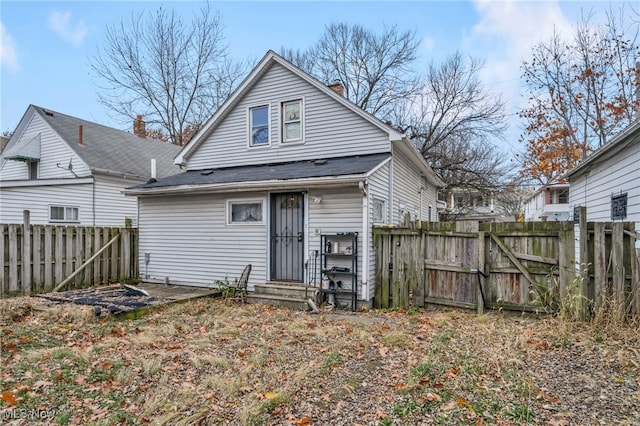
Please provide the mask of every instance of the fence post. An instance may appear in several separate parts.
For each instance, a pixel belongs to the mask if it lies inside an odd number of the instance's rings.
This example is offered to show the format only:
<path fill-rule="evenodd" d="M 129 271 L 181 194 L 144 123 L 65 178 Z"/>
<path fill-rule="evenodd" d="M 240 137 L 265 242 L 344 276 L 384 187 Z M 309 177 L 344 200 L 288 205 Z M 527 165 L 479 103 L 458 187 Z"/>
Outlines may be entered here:
<path fill-rule="evenodd" d="M 490 273 L 487 269 L 488 264 L 485 259 L 485 231 L 478 231 L 478 243 L 477 264 L 476 266 L 478 270 L 476 273 L 478 282 L 478 286 L 476 294 L 477 306 L 477 314 L 485 314 L 485 299 L 486 289 L 485 282 L 486 284 L 485 276 Z"/>
<path fill-rule="evenodd" d="M 588 238 L 587 212 L 585 206 L 581 206 L 579 209 L 579 219 L 580 239 L 579 243 L 580 251 L 580 257 L 579 274 L 580 280 L 579 295 L 581 303 L 580 304 L 580 318 L 583 320 L 587 320 L 588 314 L 588 307 L 589 303 L 588 296 L 589 274 Z"/>
<path fill-rule="evenodd" d="M 31 283 L 32 279 L 31 268 L 31 235 L 30 214 L 30 210 L 23 210 L 22 252 L 22 264 L 21 285 L 23 294 L 31 294 Z"/>
<path fill-rule="evenodd" d="M 624 231 L 622 222 L 614 222 L 612 229 L 612 244 L 611 263 L 613 268 L 612 273 L 612 286 L 614 294 L 613 300 L 620 309 L 620 312 L 624 313 L 626 309 L 625 280 L 624 259 Z"/>
<path fill-rule="evenodd" d="M 5 265 L 8 259 L 5 258 L 5 232 L 6 226 L 0 223 L 0 298 L 4 298 L 5 294 Z"/>
<path fill-rule="evenodd" d="M 594 225 L 594 257 L 593 261 L 594 279 L 594 296 L 595 308 L 599 309 L 607 299 L 608 287 L 606 252 L 606 245 L 605 222 L 596 222 Z"/>

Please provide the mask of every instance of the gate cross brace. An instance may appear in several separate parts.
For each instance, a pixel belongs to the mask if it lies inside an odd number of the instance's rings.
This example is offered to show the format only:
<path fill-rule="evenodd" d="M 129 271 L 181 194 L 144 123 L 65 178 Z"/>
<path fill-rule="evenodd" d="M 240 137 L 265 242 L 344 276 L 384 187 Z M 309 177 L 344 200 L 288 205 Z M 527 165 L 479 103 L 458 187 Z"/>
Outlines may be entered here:
<path fill-rule="evenodd" d="M 494 234 L 490 233 L 491 237 L 496 243 L 499 247 L 507 256 L 516 267 L 525 277 L 529 282 L 529 283 L 535 287 L 537 292 L 541 295 L 545 294 L 547 290 L 544 286 L 539 283 L 535 281 L 527 269 L 522 264 L 517 258 L 513 252 L 506 246 L 502 240 Z"/>

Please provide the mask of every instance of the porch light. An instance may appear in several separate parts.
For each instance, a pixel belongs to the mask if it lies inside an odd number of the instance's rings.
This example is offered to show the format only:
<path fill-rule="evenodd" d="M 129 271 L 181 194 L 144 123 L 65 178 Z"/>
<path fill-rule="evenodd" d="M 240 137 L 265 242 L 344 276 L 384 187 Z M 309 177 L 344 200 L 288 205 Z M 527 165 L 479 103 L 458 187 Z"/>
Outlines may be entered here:
<path fill-rule="evenodd" d="M 322 203 L 323 199 L 323 196 L 321 195 L 316 195 L 312 197 L 312 201 L 314 204 L 318 204 Z"/>

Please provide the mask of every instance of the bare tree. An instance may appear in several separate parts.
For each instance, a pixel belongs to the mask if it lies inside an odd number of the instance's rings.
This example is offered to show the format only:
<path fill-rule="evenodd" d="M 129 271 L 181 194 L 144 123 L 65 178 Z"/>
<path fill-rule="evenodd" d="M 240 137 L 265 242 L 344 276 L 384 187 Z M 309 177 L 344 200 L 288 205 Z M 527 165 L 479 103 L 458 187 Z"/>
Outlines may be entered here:
<path fill-rule="evenodd" d="M 344 95 L 362 109 L 383 119 L 389 115 L 390 111 L 407 97 L 415 92 L 418 86 L 416 77 L 410 68 L 416 58 L 418 44 L 415 40 L 415 34 L 411 32 L 400 32 L 396 26 L 386 27 L 380 36 L 358 25 L 350 25 L 333 23 L 326 27 L 324 34 L 316 45 L 305 51 L 294 51 L 285 48 L 281 49 L 281 54 L 300 68 L 326 83 L 332 83 L 337 79 L 344 85 Z"/>
<path fill-rule="evenodd" d="M 523 75 L 529 94 L 529 107 L 519 113 L 525 124 L 522 140 L 526 146 L 526 151 L 522 159 L 522 174 L 545 184 L 551 181 L 572 167 L 591 150 L 604 145 L 610 136 L 618 132 L 633 120 L 634 111 L 640 104 L 635 94 L 640 84 L 640 69 L 636 69 L 636 63 L 640 58 L 639 31 L 638 22 L 627 23 L 624 6 L 616 16 L 611 9 L 607 15 L 607 22 L 603 25 L 593 24 L 591 15 L 583 15 L 571 39 L 563 39 L 561 34 L 555 33 L 551 39 L 535 46 L 530 60 L 523 63 Z"/>
<path fill-rule="evenodd" d="M 506 127 L 506 121 L 503 104 L 499 97 L 493 96 L 484 89 L 478 77 L 482 65 L 471 58 L 466 63 L 460 53 L 455 53 L 440 64 L 432 63 L 429 67 L 422 90 L 405 103 L 402 109 L 397 110 L 394 119 L 401 129 L 414 143 L 437 174 L 447 184 L 447 188 L 462 187 L 470 188 L 487 194 L 496 189 L 508 171 L 504 161 L 504 156 L 493 143 L 493 138 L 499 138 Z"/>
<path fill-rule="evenodd" d="M 171 142 L 183 146 L 188 140 L 184 130 L 200 127 L 214 113 L 245 73 L 245 65 L 230 60 L 223 36 L 223 26 L 217 13 L 212 13 L 207 3 L 190 22 L 186 22 L 172 10 L 160 8 L 154 13 L 150 12 L 133 15 L 130 21 L 122 20 L 119 25 L 109 26 L 106 31 L 106 43 L 91 61 L 91 67 L 98 81 L 100 102 L 124 122 L 128 122 L 138 114 L 143 114 L 148 127 L 157 126 L 168 135 Z"/>

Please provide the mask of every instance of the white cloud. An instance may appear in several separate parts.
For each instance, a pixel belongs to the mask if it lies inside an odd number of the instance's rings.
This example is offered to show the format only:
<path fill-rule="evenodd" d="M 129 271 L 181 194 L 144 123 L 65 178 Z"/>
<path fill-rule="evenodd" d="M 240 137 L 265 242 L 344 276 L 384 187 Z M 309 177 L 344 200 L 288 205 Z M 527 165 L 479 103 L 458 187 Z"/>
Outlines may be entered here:
<path fill-rule="evenodd" d="M 435 41 L 433 38 L 426 36 L 428 37 L 424 37 L 421 43 L 422 50 L 427 53 L 432 52 L 435 46 Z"/>
<path fill-rule="evenodd" d="M 56 11 L 51 14 L 48 19 L 48 25 L 51 30 L 64 40 L 77 47 L 81 45 L 88 31 L 87 27 L 84 21 L 79 19 L 75 25 L 72 21 L 72 15 L 71 11 L 61 12 Z"/>
<path fill-rule="evenodd" d="M 18 54 L 17 56 L 16 46 L 12 37 L 8 32 L 2 22 L 0 22 L 0 62 L 1 66 L 6 68 L 9 72 L 17 72 L 19 69 Z"/>
<path fill-rule="evenodd" d="M 563 13 L 558 0 L 540 1 L 496 0 L 475 0 L 474 5 L 479 19 L 464 42 L 465 48 L 474 57 L 484 60 L 485 65 L 481 77 L 487 88 L 495 93 L 501 93 L 508 109 L 507 113 L 512 114 L 520 107 L 525 106 L 520 98 L 521 88 L 521 62 L 529 58 L 532 47 L 541 42 L 549 40 L 555 31 L 568 38 L 572 30 L 572 26 Z"/>

